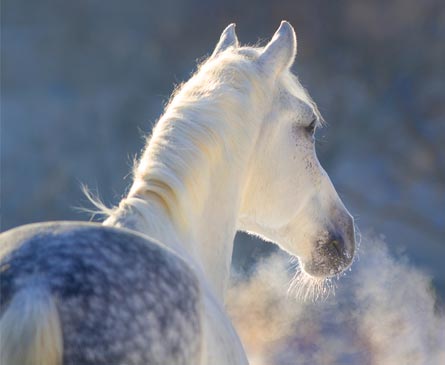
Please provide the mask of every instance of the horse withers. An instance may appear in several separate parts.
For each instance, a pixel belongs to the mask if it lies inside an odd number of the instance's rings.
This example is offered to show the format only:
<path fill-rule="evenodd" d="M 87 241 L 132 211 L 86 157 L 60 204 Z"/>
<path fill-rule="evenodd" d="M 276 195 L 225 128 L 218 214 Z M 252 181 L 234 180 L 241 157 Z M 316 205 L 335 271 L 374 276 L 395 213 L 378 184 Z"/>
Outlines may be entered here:
<path fill-rule="evenodd" d="M 291 25 L 283 21 L 270 42 L 264 47 L 239 46 L 233 23 L 225 29 L 212 55 L 201 64 L 191 79 L 176 90 L 155 128 L 135 169 L 133 184 L 128 194 L 102 224 L 73 222 L 47 222 L 20 227 L 1 234 L 1 282 L 0 356 L 4 365 L 63 365 L 248 364 L 247 359 L 240 341 L 224 309 L 224 295 L 228 280 L 235 233 L 239 230 L 251 232 L 277 244 L 299 260 L 302 271 L 308 280 L 322 280 L 339 274 L 352 263 L 355 247 L 353 219 L 340 200 L 328 176 L 317 160 L 314 144 L 314 134 L 322 119 L 315 104 L 290 70 L 296 54 L 296 35 Z"/>

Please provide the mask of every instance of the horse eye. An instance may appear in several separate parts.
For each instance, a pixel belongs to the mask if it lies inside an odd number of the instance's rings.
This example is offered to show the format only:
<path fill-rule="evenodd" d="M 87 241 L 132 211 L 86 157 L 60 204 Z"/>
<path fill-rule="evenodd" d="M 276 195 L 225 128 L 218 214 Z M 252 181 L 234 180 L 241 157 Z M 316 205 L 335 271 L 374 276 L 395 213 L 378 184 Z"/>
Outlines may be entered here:
<path fill-rule="evenodd" d="M 305 128 L 308 133 L 312 135 L 315 133 L 316 126 L 317 120 L 315 119 L 313 119 L 311 123 L 306 127 Z"/>

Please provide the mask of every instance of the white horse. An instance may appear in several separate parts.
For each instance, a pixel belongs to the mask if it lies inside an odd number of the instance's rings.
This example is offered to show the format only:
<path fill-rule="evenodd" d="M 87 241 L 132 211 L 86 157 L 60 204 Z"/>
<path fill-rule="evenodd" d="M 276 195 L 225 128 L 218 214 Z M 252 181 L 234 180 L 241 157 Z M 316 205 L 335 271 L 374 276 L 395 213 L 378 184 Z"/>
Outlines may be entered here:
<path fill-rule="evenodd" d="M 202 63 L 193 77 L 175 92 L 167 108 L 155 127 L 134 173 L 134 182 L 128 195 L 102 224 L 57 222 L 24 226 L 1 234 L 2 316 L 0 324 L 2 365 L 14 365 L 191 364 L 223 365 L 248 363 L 243 347 L 224 309 L 224 295 L 229 275 L 234 237 L 237 230 L 247 231 L 273 242 L 299 259 L 303 271 L 314 278 L 325 278 L 342 272 L 353 260 L 355 243 L 353 219 L 340 200 L 328 176 L 317 160 L 314 145 L 314 131 L 322 123 L 317 108 L 290 70 L 296 54 L 296 35 L 291 25 L 283 21 L 272 39 L 264 48 L 239 47 L 234 23 L 225 29 L 212 55 Z"/>

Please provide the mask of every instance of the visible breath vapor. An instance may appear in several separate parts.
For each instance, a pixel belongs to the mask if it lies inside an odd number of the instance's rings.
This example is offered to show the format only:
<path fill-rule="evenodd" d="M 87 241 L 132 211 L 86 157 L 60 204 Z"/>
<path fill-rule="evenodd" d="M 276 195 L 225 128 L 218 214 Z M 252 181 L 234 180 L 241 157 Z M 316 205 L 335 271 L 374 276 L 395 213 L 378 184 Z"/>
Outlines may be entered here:
<path fill-rule="evenodd" d="M 227 298 L 227 307 L 245 347 L 252 365 L 432 365 L 445 364 L 445 315 L 439 311 L 429 277 L 414 267 L 405 259 L 391 256 L 383 240 L 364 238 L 361 246 L 359 259 L 354 263 L 351 271 L 337 282 L 335 292 L 320 282 L 316 283 L 314 294 L 307 290 L 298 292 L 298 284 L 311 285 L 305 282 L 304 276 L 297 276 L 297 280 L 293 280 L 289 268 L 289 258 L 283 253 L 276 254 L 259 264 L 254 274 L 247 278 L 235 277 Z M 311 301 L 305 299 L 314 297 L 319 292 L 323 300 Z M 288 294 L 289 282 L 293 287 Z M 331 294 L 326 297 L 326 289 Z"/>

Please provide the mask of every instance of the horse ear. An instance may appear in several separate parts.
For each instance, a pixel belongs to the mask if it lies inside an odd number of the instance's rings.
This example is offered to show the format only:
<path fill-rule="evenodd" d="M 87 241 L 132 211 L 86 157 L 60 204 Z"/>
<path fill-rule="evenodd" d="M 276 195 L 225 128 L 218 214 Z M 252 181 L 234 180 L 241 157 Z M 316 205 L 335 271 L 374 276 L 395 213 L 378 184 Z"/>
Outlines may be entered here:
<path fill-rule="evenodd" d="M 211 57 L 215 57 L 216 55 L 230 47 L 235 47 L 235 48 L 239 46 L 239 43 L 236 35 L 235 30 L 236 25 L 233 23 L 231 24 L 225 28 L 220 37 L 220 39 Z"/>
<path fill-rule="evenodd" d="M 262 53 L 259 57 L 259 60 L 267 72 L 278 73 L 293 65 L 297 50 L 297 44 L 296 35 L 294 30 L 288 21 L 282 21 L 280 26 L 269 43 L 265 47 Z"/>

